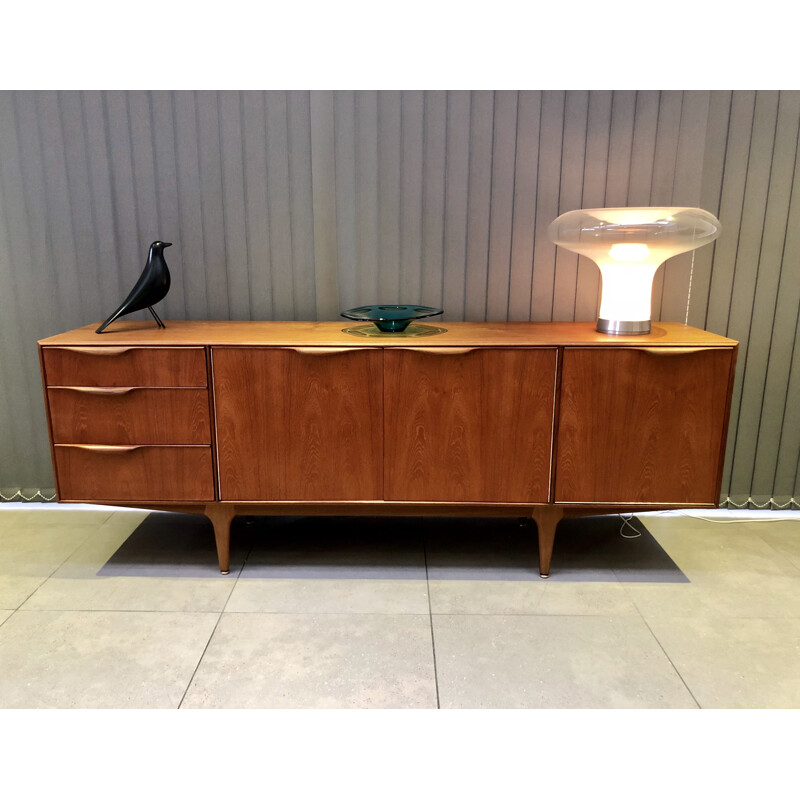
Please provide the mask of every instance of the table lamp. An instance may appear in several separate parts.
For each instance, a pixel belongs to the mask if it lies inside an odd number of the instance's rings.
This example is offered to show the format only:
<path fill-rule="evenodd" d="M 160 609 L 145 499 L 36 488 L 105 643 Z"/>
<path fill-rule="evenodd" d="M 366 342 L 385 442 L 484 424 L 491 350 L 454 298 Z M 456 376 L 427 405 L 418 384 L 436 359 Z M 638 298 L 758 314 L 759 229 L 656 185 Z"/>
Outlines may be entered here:
<path fill-rule="evenodd" d="M 653 278 L 659 266 L 670 257 L 698 248 L 716 239 L 720 232 L 720 223 L 711 213 L 698 208 L 672 207 L 630 207 L 574 210 L 561 215 L 549 225 L 548 234 L 555 244 L 585 256 L 597 263 L 602 279 L 600 309 L 595 330 L 609 334 L 648 334 L 651 328 L 651 295 Z"/>

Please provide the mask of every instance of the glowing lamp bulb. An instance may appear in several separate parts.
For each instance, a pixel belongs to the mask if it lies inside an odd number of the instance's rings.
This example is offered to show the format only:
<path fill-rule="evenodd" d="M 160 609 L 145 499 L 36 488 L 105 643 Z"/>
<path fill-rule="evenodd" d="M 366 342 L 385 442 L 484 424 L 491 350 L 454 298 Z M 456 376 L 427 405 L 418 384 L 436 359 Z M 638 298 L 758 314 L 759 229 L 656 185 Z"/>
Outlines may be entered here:
<path fill-rule="evenodd" d="M 645 244 L 627 243 L 613 244 L 609 251 L 609 257 L 614 260 L 627 262 L 634 261 L 641 261 L 647 258 L 650 253 L 649 248 Z"/>
<path fill-rule="evenodd" d="M 652 280 L 660 264 L 672 256 L 695 249 L 716 239 L 720 231 L 720 223 L 713 215 L 699 208 L 624 208 L 575 210 L 559 216 L 548 228 L 549 237 L 558 245 L 592 259 L 600 268 L 602 283 L 597 330 L 604 333 L 623 334 L 645 334 L 650 332 Z"/>

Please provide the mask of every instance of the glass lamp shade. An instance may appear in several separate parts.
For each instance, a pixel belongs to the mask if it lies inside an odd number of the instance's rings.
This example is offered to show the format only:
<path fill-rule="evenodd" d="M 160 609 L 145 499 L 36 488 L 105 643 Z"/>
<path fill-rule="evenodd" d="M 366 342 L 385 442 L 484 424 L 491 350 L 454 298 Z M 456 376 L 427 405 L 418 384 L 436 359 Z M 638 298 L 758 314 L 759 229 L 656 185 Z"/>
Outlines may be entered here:
<path fill-rule="evenodd" d="M 650 333 L 652 280 L 659 266 L 670 257 L 695 249 L 716 239 L 720 232 L 720 223 L 711 213 L 698 208 L 672 207 L 635 207 L 574 210 L 561 215 L 549 225 L 548 234 L 555 244 L 585 256 L 597 263 L 602 277 L 601 299 L 597 330 L 604 333 L 627 334 Z"/>

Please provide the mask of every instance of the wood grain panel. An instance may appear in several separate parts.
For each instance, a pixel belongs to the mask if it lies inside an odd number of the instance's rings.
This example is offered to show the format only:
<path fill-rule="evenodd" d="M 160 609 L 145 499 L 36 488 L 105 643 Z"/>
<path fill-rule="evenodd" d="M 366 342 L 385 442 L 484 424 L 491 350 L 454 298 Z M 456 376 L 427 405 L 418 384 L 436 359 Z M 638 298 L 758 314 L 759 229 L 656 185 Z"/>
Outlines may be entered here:
<path fill-rule="evenodd" d="M 211 444 L 211 437 L 207 388 L 138 388 L 98 389 L 82 387 L 48 388 L 53 439 L 55 443 L 124 445 L 131 444 Z"/>
<path fill-rule="evenodd" d="M 160 386 L 164 387 L 175 386 L 200 387 L 207 385 L 205 355 L 203 347 L 170 348 L 106 347 L 57 347 L 44 349 L 44 361 L 46 378 L 49 386 L 94 386 L 103 387 Z"/>
<path fill-rule="evenodd" d="M 609 347 L 646 346 L 733 346 L 734 340 L 678 323 L 655 323 L 648 335 L 613 336 L 596 332 L 594 322 L 486 322 L 480 323 L 448 322 L 444 333 L 425 340 L 389 334 L 379 337 L 359 337 L 344 333 L 342 329 L 354 323 L 343 320 L 339 322 L 323 322 L 169 321 L 167 330 L 157 330 L 153 324 L 121 321 L 115 324 L 114 343 L 124 346 L 170 345 L 265 346 L 308 346 L 364 348 L 407 348 L 410 342 L 439 347 L 462 346 L 529 346 L 584 345 Z M 98 340 L 91 325 L 41 340 L 40 345 L 68 347 L 85 345 Z M 439 326 L 438 316 L 424 322 Z"/>
<path fill-rule="evenodd" d="M 384 401 L 385 405 L 385 498 L 396 501 L 546 502 L 548 498 L 556 357 L 555 348 L 505 350 L 488 348 L 449 352 L 430 348 L 385 351 Z"/>
<path fill-rule="evenodd" d="M 557 441 L 555 502 L 716 504 L 719 481 L 719 458 L 726 417 L 726 406 L 733 349 L 676 348 L 660 351 L 650 348 L 611 349 L 564 348 Z"/>
<path fill-rule="evenodd" d="M 382 498 L 382 377 L 383 355 L 380 350 L 327 349 L 323 348 L 273 349 L 259 348 L 213 348 L 212 353 L 221 500 L 366 500 Z"/>
<path fill-rule="evenodd" d="M 60 500 L 117 501 L 205 501 L 214 499 L 211 447 L 201 446 L 138 446 L 106 447 L 82 445 L 56 445 L 54 449 Z"/>

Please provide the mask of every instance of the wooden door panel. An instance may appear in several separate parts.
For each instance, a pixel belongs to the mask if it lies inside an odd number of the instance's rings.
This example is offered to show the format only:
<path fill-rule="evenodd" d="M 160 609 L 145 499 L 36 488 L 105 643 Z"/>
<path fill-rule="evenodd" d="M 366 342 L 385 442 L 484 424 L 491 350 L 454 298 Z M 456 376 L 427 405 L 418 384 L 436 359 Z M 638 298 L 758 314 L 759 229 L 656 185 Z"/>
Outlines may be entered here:
<path fill-rule="evenodd" d="M 555 502 L 626 503 L 717 504 L 719 477 L 733 350 L 729 348 L 568 348 L 564 350 L 557 442 Z"/>
<path fill-rule="evenodd" d="M 410 348 L 388 350 L 385 354 L 384 400 L 385 408 L 385 496 L 387 500 L 410 501 L 535 503 L 548 501 L 557 352 L 555 348 Z"/>
<path fill-rule="evenodd" d="M 212 355 L 221 499 L 247 501 L 268 500 L 381 500 L 383 483 L 382 404 L 382 351 L 376 349 L 312 348 L 213 348 Z"/>
<path fill-rule="evenodd" d="M 55 443 L 124 445 L 129 444 L 211 444 L 208 392 L 206 388 L 131 388 L 57 387 L 48 389 L 53 439 Z"/>
<path fill-rule="evenodd" d="M 212 459 L 210 446 L 114 446 L 54 445 L 60 500 L 101 501 L 199 502 L 212 501 L 214 497 Z"/>

